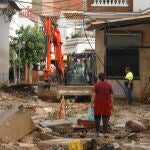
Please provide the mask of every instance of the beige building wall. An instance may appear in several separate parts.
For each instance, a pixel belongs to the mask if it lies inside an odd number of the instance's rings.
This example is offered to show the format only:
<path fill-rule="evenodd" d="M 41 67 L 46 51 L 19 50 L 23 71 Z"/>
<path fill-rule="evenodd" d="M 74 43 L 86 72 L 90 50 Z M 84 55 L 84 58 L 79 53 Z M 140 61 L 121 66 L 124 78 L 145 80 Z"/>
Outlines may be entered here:
<path fill-rule="evenodd" d="M 41 15 L 42 11 L 42 5 L 41 7 L 42 1 L 43 0 L 32 0 L 33 3 L 39 3 L 38 4 L 40 5 L 35 5 L 33 4 L 32 6 L 33 12 L 38 15 Z"/>
<path fill-rule="evenodd" d="M 149 81 L 150 75 L 150 48 L 141 48 L 140 51 L 140 65 L 139 63 L 140 71 L 140 79 L 134 81 L 134 87 L 133 96 L 139 99 L 140 99 L 141 95 L 142 92 L 144 88 L 146 83 Z M 141 34 L 141 40 L 142 46 L 150 46 L 150 35 L 149 24 L 140 24 L 142 25 L 137 25 L 129 27 L 125 27 L 121 28 L 113 29 L 113 33 L 116 30 L 122 32 L 127 30 L 130 32 L 134 31 L 142 33 Z M 104 63 L 105 50 L 106 50 L 104 43 L 104 31 L 98 31 L 97 29 L 96 34 L 96 52 L 97 54 L 101 59 Z M 121 91 L 121 87 L 119 88 L 119 86 L 116 80 L 108 80 L 114 85 L 114 89 L 117 90 L 119 89 L 122 95 L 123 97 L 124 93 L 122 89 Z M 97 71 L 98 73 L 102 71 L 104 71 L 104 67 L 97 59 Z M 123 80 L 118 80 L 121 84 L 123 87 Z M 117 87 L 117 88 L 115 87 L 116 85 Z M 114 91 L 117 92 L 119 91 Z M 117 95 L 116 92 L 115 94 Z"/>
<path fill-rule="evenodd" d="M 95 47 L 96 53 L 98 57 L 97 58 L 97 73 L 102 72 L 104 72 L 104 56 L 105 52 L 104 37 L 104 31 L 102 30 L 103 31 L 98 31 L 96 32 L 96 36 L 95 43 L 96 43 Z"/>

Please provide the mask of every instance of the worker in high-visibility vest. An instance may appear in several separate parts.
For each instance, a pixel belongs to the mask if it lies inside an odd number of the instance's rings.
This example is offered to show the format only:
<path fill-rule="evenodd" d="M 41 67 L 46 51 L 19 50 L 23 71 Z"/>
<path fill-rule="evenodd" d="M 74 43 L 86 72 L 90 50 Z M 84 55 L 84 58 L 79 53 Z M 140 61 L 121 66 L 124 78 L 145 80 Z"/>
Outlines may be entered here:
<path fill-rule="evenodd" d="M 132 72 L 131 71 L 130 67 L 126 67 L 125 69 L 126 77 L 125 75 L 125 80 L 124 84 L 125 84 L 126 95 L 128 99 L 128 104 L 132 105 L 132 97 L 133 85 L 133 81 L 134 77 Z"/>

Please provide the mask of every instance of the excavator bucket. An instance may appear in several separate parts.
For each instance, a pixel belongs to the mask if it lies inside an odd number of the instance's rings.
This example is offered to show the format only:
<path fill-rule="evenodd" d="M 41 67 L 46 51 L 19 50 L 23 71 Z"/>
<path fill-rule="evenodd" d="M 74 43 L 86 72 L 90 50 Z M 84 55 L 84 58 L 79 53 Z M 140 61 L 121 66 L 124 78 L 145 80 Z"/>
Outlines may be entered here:
<path fill-rule="evenodd" d="M 44 86 L 40 86 L 42 87 L 38 87 L 38 92 L 37 90 L 38 96 L 39 98 L 45 101 L 49 101 L 50 99 L 50 101 L 57 100 L 57 87 L 51 87 L 51 88 Z"/>

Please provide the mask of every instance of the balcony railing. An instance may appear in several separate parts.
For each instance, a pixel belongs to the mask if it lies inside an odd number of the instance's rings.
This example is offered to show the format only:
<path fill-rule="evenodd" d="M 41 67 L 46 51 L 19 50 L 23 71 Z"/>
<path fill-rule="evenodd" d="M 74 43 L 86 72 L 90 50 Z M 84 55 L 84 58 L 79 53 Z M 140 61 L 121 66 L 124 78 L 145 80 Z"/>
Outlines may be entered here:
<path fill-rule="evenodd" d="M 124 12 L 122 13 L 129 12 L 133 12 L 133 0 L 83 0 L 86 1 L 85 5 L 86 7 L 85 12 L 92 12 L 96 13 L 103 12 Z"/>
<path fill-rule="evenodd" d="M 19 16 L 25 18 L 34 19 L 34 15 L 35 16 L 33 12 L 32 13 L 32 9 L 28 7 L 29 8 L 22 8 L 20 12 L 19 11 Z"/>
<path fill-rule="evenodd" d="M 93 0 L 93 3 L 90 5 L 96 7 L 96 6 L 100 7 L 104 6 L 105 8 L 106 6 L 109 7 L 107 6 L 112 7 L 128 7 L 129 5 L 128 4 L 128 0 Z"/>

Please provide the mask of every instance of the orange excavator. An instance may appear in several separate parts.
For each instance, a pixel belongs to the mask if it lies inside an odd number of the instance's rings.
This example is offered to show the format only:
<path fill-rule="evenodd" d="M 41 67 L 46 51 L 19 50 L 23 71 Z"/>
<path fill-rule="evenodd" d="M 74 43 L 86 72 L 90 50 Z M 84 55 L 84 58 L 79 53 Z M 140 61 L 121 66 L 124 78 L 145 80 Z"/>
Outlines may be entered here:
<path fill-rule="evenodd" d="M 69 54 L 67 56 L 67 61 L 66 63 L 67 67 L 64 66 L 63 62 L 61 45 L 62 45 L 61 39 L 60 32 L 57 27 L 57 26 L 52 24 L 51 21 L 50 17 L 47 17 L 45 21 L 45 28 L 46 46 L 46 50 L 44 74 L 44 79 L 48 84 L 50 88 L 48 89 L 40 89 L 38 92 L 40 98 L 45 99 L 58 99 L 62 96 L 76 96 L 74 97 L 81 96 L 87 96 L 91 95 L 93 86 L 94 82 L 95 84 L 96 72 L 96 57 L 94 52 L 75 53 Z M 54 48 L 55 58 L 56 72 L 56 76 L 57 80 L 56 84 L 51 85 L 52 74 L 51 76 L 52 68 L 51 69 L 52 62 L 51 57 L 52 45 Z"/>
<path fill-rule="evenodd" d="M 51 73 L 53 68 L 51 68 L 51 49 L 53 43 L 53 45 L 55 54 L 56 64 L 55 62 L 56 68 L 56 74 L 59 79 L 62 80 L 64 76 L 63 62 L 62 55 L 62 51 L 61 47 L 62 43 L 61 40 L 60 31 L 58 30 L 56 25 L 52 25 L 50 17 L 47 17 L 45 21 L 45 29 L 46 45 L 46 51 L 45 55 L 46 53 L 45 62 L 44 75 L 44 79 L 47 83 L 48 82 L 51 80 Z"/>

